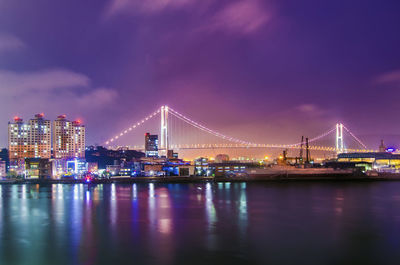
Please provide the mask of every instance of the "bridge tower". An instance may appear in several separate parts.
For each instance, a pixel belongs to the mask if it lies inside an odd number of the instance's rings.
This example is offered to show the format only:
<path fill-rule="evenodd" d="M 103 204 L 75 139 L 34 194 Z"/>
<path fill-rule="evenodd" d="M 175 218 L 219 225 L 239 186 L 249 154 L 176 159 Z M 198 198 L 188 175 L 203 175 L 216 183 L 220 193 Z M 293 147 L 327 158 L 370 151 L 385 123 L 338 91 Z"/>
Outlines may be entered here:
<path fill-rule="evenodd" d="M 343 130 L 343 124 L 341 123 L 337 123 L 336 126 L 336 149 L 337 153 L 343 153 L 344 151 L 344 147 Z"/>
<path fill-rule="evenodd" d="M 165 149 L 165 155 L 166 155 L 169 148 L 168 139 L 168 114 L 169 110 L 168 106 L 162 106 L 161 109 L 161 125 L 160 130 L 161 128 L 160 135 L 160 148 L 163 152 Z"/>

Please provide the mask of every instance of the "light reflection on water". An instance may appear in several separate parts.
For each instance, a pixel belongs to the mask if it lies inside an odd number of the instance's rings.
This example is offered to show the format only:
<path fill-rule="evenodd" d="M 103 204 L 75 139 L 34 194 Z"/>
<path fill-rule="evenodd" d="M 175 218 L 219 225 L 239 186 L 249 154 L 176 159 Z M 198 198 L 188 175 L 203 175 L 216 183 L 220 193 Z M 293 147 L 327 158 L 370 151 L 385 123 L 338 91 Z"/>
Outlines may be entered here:
<path fill-rule="evenodd" d="M 384 264 L 399 264 L 400 258 L 397 249 L 400 243 L 400 182 L 387 183 L 305 183 L 265 184 L 231 183 L 179 184 L 146 184 L 52 185 L 0 185 L 0 264 L 79 264 L 133 264 L 188 264 Z"/>

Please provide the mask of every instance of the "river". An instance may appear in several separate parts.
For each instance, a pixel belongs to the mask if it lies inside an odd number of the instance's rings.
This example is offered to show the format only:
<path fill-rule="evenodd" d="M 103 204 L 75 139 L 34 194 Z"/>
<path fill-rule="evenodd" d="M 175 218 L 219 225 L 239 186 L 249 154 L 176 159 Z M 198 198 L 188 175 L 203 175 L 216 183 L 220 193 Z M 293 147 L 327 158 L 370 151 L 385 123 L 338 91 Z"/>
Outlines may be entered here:
<path fill-rule="evenodd" d="M 101 264 L 108 265 L 131 264 L 280 264 L 352 264 L 400 264 L 400 182 L 280 182 L 274 183 L 135 184 L 101 184 L 90 186 L 84 184 L 24 185 L 0 185 L 0 264 L 9 265 L 78 265 Z"/>

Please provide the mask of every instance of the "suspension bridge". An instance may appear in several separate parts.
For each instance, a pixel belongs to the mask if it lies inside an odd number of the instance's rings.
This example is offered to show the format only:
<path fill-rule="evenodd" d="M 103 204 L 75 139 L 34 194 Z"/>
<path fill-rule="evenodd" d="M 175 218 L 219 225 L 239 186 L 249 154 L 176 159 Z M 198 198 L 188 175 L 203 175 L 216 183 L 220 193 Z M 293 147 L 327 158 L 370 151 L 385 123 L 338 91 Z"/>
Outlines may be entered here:
<path fill-rule="evenodd" d="M 118 146 L 117 143 L 127 135 L 138 130 L 138 128 L 147 129 L 144 125 L 157 117 L 160 117 L 159 129 L 159 151 L 165 150 L 208 149 L 243 148 L 268 148 L 291 149 L 304 149 L 304 142 L 288 144 L 256 143 L 226 135 L 209 128 L 202 124 L 193 120 L 187 116 L 167 106 L 162 106 L 152 113 L 140 120 L 105 142 L 105 146 Z M 345 126 L 341 123 L 337 123 L 334 127 L 313 138 L 308 139 L 309 147 L 310 150 L 339 153 L 352 152 L 374 152 L 377 150 L 368 149 L 366 145 Z M 313 144 L 324 139 L 328 139 L 332 136 L 332 146 L 320 145 Z M 345 141 L 345 134 L 348 138 L 357 147 L 349 148 Z M 144 150 L 144 145 L 133 145 L 132 148 L 140 150 Z"/>

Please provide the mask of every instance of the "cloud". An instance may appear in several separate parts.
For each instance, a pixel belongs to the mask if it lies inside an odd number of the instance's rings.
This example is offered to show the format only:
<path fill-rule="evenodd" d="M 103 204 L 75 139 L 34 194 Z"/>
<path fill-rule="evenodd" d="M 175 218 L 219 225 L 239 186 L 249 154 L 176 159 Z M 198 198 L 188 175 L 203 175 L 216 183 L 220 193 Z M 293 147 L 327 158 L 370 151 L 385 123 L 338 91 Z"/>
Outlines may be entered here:
<path fill-rule="evenodd" d="M 316 105 L 312 104 L 302 104 L 297 107 L 298 110 L 302 112 L 314 112 L 319 110 L 319 109 Z"/>
<path fill-rule="evenodd" d="M 166 10 L 178 10 L 191 7 L 191 14 L 200 13 L 207 10 L 206 15 L 202 14 L 199 27 L 200 31 L 206 31 L 217 32 L 221 31 L 231 33 L 249 34 L 255 32 L 265 25 L 271 18 L 271 12 L 267 12 L 264 6 L 260 0 L 238 0 L 228 1 L 228 4 L 219 4 L 218 1 L 201 0 L 112 0 L 106 11 L 105 17 L 108 18 L 119 13 L 142 14 L 146 15 L 159 13 Z"/>
<path fill-rule="evenodd" d="M 91 86 L 91 81 L 89 77 L 83 74 L 67 70 L 54 69 L 29 72 L 17 72 L 0 70 L 0 102 L 3 110 L 11 110 L 15 112 L 28 112 L 45 111 L 65 113 L 65 112 L 84 113 L 103 108 L 105 104 L 111 103 L 117 99 L 118 95 L 113 89 L 101 87 L 97 88 Z"/>
<path fill-rule="evenodd" d="M 260 3 L 259 1 L 255 0 L 242 0 L 240 1 L 236 1 L 226 6 L 213 17 L 210 22 L 205 28 L 212 31 L 224 31 L 230 33 L 234 33 L 249 34 L 254 32 L 258 30 L 263 26 L 270 20 L 271 16 Z"/>
<path fill-rule="evenodd" d="M 377 83 L 386 84 L 400 84 L 400 68 L 399 70 L 395 70 L 387 73 L 385 73 L 381 75 L 376 79 Z"/>
<path fill-rule="evenodd" d="M 7 52 L 20 50 L 26 47 L 26 45 L 18 38 L 14 36 L 10 35 L 4 35 L 0 34 L 0 53 L 3 52 Z"/>
<path fill-rule="evenodd" d="M 111 89 L 107 88 L 97 88 L 97 89 L 86 94 L 78 99 L 78 103 L 81 105 L 91 104 L 90 105 L 94 104 L 99 106 L 111 103 L 116 100 L 118 96 L 117 92 Z"/>
<path fill-rule="evenodd" d="M 327 113 L 327 111 L 321 108 L 317 105 L 313 104 L 302 104 L 295 107 L 294 111 L 299 113 L 300 111 L 300 115 L 302 115 L 314 117 L 321 117 L 326 115 Z"/>
<path fill-rule="evenodd" d="M 118 13 L 123 12 L 130 12 L 139 13 L 137 12 L 146 13 L 156 13 L 168 8 L 172 9 L 176 9 L 181 8 L 187 5 L 195 3 L 198 0 L 112 0 L 106 12 L 107 16 L 112 16 Z"/>
<path fill-rule="evenodd" d="M 60 69 L 52 69 L 48 70 L 44 70 L 31 72 L 17 72 L 2 70 L 0 70 L 0 91 L 4 93 L 18 93 L 18 92 L 22 93 L 32 91 L 47 91 L 56 89 L 60 88 L 83 87 L 87 87 L 90 83 L 90 79 L 85 75 L 66 70 Z"/>
<path fill-rule="evenodd" d="M 84 74 L 62 69 L 50 69 L 38 71 L 26 72 L 19 72 L 0 70 L 0 104 L 1 108 L 0 117 L 0 124 L 6 124 L 16 115 L 23 117 L 25 120 L 32 118 L 35 113 L 45 113 L 47 119 L 53 119 L 62 114 L 67 114 L 69 119 L 80 118 L 90 128 L 101 128 L 105 119 L 112 117 L 112 109 L 119 96 L 115 89 L 103 87 L 97 87 L 93 86 L 91 79 Z M 7 140 L 6 129 L 0 132 L 0 143 L 5 144 Z M 90 139 L 93 139 L 95 134 L 91 134 Z"/>

